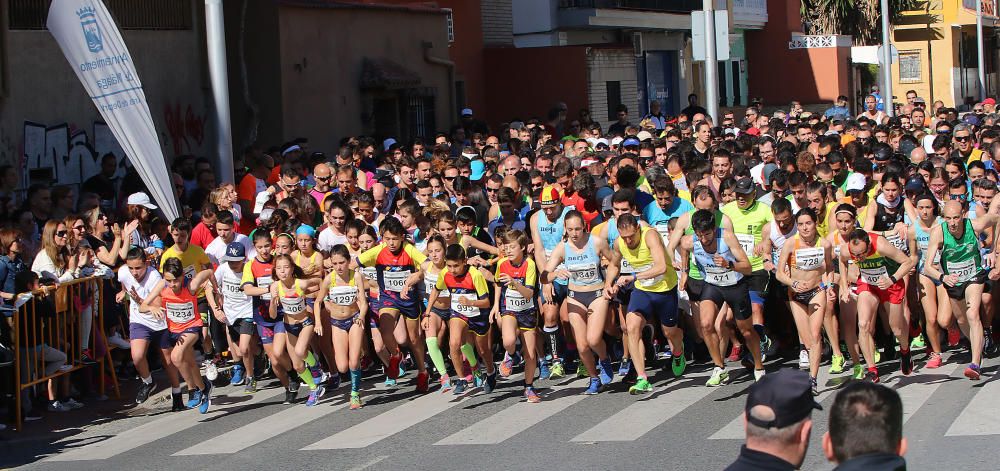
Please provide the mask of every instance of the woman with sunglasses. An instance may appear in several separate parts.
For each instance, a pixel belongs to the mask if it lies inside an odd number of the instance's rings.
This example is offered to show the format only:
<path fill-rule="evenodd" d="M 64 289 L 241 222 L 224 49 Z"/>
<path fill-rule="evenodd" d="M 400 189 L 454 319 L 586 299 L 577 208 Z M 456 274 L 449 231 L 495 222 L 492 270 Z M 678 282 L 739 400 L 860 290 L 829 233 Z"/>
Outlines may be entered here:
<path fill-rule="evenodd" d="M 17 228 L 0 229 L 0 314 L 9 317 L 14 313 L 14 301 L 16 296 L 15 281 L 17 274 L 26 271 L 27 267 L 22 258 L 22 234 Z"/>
<path fill-rule="evenodd" d="M 68 282 L 80 276 L 80 268 L 90 264 L 90 253 L 84 250 L 75 256 L 71 254 L 68 243 L 70 236 L 68 226 L 61 220 L 49 220 L 45 225 L 42 231 L 41 247 L 32 264 L 31 268 L 43 281 Z"/>

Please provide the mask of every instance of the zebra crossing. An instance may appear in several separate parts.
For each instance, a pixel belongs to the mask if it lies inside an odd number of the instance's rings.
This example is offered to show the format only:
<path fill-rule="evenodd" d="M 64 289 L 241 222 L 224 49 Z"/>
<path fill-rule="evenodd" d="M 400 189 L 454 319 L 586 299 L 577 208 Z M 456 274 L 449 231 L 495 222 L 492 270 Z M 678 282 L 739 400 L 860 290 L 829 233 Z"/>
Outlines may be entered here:
<path fill-rule="evenodd" d="M 649 396 L 629 396 L 622 384 L 597 396 L 581 396 L 588 380 L 575 378 L 536 382 L 544 397 L 539 405 L 520 400 L 521 376 L 511 376 L 490 396 L 474 392 L 462 397 L 434 392 L 418 396 L 405 381 L 398 390 L 371 386 L 365 396 L 369 404 L 360 411 L 347 411 L 348 401 L 344 389 L 333 392 L 317 407 L 280 405 L 282 389 L 268 388 L 249 396 L 219 387 L 213 409 L 204 417 L 194 411 L 153 415 L 125 432 L 67 447 L 33 465 L 45 469 L 77 469 L 89 463 L 103 469 L 121 466 L 138 457 L 151 457 L 168 467 L 175 459 L 178 466 L 190 457 L 244 457 L 277 453 L 328 453 L 332 456 L 358 457 L 360 464 L 379 459 L 368 467 L 379 468 L 402 458 L 391 451 L 405 446 L 447 453 L 455 447 L 500 446 L 542 444 L 564 447 L 583 446 L 621 446 L 626 443 L 654 443 L 667 431 L 674 435 L 681 433 L 689 446 L 734 451 L 743 437 L 742 409 L 751 380 L 741 372 L 735 373 L 733 383 L 716 389 L 703 386 L 710 372 L 705 368 L 695 368 L 679 379 L 664 371 L 651 378 L 656 388 Z M 996 438 L 1000 433 L 1000 410 L 995 399 L 1000 393 L 995 367 L 977 384 L 961 377 L 965 364 L 949 363 L 937 370 L 919 370 L 908 378 L 896 372 L 882 376 L 884 383 L 900 392 L 907 421 L 922 414 L 935 414 L 939 404 L 965 403 L 960 413 L 935 418 L 935 422 L 950 424 L 938 438 L 979 436 Z M 819 402 L 829 407 L 838 388 L 847 382 L 848 375 L 831 376 L 821 368 Z M 826 411 L 815 414 L 817 433 L 825 430 Z"/>

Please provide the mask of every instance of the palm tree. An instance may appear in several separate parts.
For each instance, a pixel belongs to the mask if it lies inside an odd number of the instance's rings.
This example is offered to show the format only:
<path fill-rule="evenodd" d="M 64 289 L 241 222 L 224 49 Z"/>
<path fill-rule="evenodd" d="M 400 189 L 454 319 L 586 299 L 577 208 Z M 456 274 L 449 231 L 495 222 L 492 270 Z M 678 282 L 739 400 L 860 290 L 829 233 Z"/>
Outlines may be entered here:
<path fill-rule="evenodd" d="M 890 22 L 894 24 L 900 12 L 915 9 L 918 4 L 927 1 L 915 0 L 801 0 L 800 10 L 806 34 L 828 34 L 851 35 L 856 45 L 873 45 L 881 43 L 881 24 L 880 1 L 890 1 L 889 8 L 891 17 Z"/>

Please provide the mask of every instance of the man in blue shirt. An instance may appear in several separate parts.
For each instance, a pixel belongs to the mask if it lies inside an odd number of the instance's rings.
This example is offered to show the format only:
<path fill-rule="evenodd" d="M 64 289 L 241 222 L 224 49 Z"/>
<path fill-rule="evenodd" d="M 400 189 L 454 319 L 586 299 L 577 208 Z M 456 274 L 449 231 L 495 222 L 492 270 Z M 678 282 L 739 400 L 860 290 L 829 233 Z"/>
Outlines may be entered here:
<path fill-rule="evenodd" d="M 847 106 L 848 99 L 845 95 L 841 95 L 836 98 L 835 104 L 824 112 L 824 120 L 829 121 L 837 118 L 842 119 L 848 119 L 851 114 Z"/>

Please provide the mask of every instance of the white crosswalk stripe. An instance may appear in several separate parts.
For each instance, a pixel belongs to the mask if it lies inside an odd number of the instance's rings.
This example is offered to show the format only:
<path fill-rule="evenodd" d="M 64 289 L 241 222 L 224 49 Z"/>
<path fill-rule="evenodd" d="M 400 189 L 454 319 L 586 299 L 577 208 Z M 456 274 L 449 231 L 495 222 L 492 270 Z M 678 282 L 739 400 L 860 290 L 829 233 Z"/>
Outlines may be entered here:
<path fill-rule="evenodd" d="M 259 391 L 248 401 L 211 409 L 206 416 L 201 416 L 195 411 L 176 413 L 149 422 L 108 439 L 64 452 L 46 459 L 46 461 L 68 461 L 101 460 L 107 459 L 184 431 L 217 417 L 267 400 L 284 393 L 284 388 L 277 388 Z M 201 421 L 198 417 L 204 417 Z"/>
<path fill-rule="evenodd" d="M 1000 395 L 1000 375 L 995 373 L 985 384 L 981 386 L 973 398 L 953 422 L 945 435 L 949 436 L 992 435 L 1000 435 L 1000 407 L 997 407 L 997 399 Z"/>
<path fill-rule="evenodd" d="M 509 407 L 475 424 L 439 441 L 434 445 L 491 444 L 498 444 L 560 412 L 570 406 L 588 397 L 581 394 L 572 394 L 553 398 L 543 398 L 542 402 L 535 404 L 520 402 Z M 550 396 L 569 389 L 586 387 L 589 382 L 589 378 L 554 386 L 551 390 Z"/>
<path fill-rule="evenodd" d="M 915 381 L 899 387 L 889 382 L 886 386 L 893 387 L 901 397 L 904 414 L 903 420 L 904 424 L 916 413 L 938 388 L 956 374 L 961 375 L 965 365 L 957 364 L 945 364 L 937 370 L 923 370 L 911 376 Z M 928 382 L 920 382 L 926 380 L 928 375 L 939 375 L 942 379 Z"/>
<path fill-rule="evenodd" d="M 716 390 L 715 388 L 704 387 L 704 381 L 710 374 L 687 375 L 678 380 L 670 380 L 664 384 L 656 385 L 657 389 L 665 388 L 672 389 L 674 385 L 680 383 L 687 386 L 672 390 L 658 393 L 654 390 L 654 398 L 638 399 L 635 403 L 620 411 L 588 430 L 573 438 L 572 442 L 592 442 L 631 441 L 639 438 Z"/>

